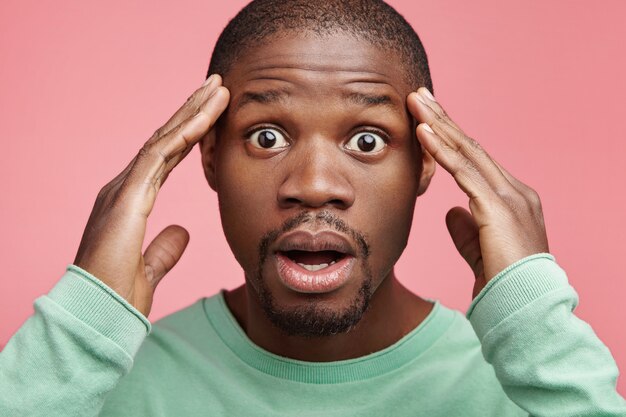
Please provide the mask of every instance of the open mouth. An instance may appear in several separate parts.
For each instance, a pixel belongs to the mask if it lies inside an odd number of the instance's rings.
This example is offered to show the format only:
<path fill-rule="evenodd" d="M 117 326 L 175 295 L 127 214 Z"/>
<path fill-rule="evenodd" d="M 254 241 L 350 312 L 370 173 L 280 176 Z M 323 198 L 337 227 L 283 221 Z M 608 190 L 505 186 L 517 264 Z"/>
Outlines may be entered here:
<path fill-rule="evenodd" d="M 288 288 L 301 293 L 323 293 L 333 291 L 347 283 L 352 275 L 352 270 L 356 260 L 356 253 L 353 246 L 347 237 L 333 231 L 327 230 L 314 233 L 306 230 L 296 230 L 282 236 L 277 242 L 274 254 L 275 263 L 280 281 Z"/>
<path fill-rule="evenodd" d="M 315 272 L 329 267 L 335 264 L 345 258 L 346 254 L 334 250 L 316 251 L 315 252 L 300 250 L 288 250 L 290 251 L 281 252 L 281 254 L 307 271 Z"/>
<path fill-rule="evenodd" d="M 302 293 L 325 293 L 333 291 L 341 287 L 349 280 L 355 261 L 355 257 L 337 251 L 323 251 L 311 252 L 299 250 L 277 251 L 275 257 L 279 278 L 284 285 L 294 291 Z"/>

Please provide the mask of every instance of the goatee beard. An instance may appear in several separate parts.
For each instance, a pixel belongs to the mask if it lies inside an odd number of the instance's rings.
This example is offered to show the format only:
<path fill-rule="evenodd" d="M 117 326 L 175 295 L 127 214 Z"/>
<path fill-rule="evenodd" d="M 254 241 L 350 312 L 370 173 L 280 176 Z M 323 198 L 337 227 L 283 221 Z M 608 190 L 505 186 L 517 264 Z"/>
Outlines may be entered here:
<path fill-rule="evenodd" d="M 314 216 L 305 211 L 289 219 L 278 229 L 266 233 L 259 244 L 259 264 L 254 286 L 262 309 L 271 322 L 288 336 L 313 337 L 319 337 L 330 336 L 350 331 L 361 319 L 369 306 L 372 295 L 372 277 L 367 260 L 370 252 L 367 242 L 362 234 L 351 228 L 342 220 L 328 211 L 321 211 Z M 362 270 L 364 275 L 358 292 L 351 301 L 349 307 L 339 311 L 324 307 L 319 302 L 315 301 L 315 295 L 311 296 L 311 301 L 295 307 L 289 308 L 280 307 L 268 287 L 262 275 L 263 266 L 268 256 L 268 249 L 277 238 L 284 233 L 310 221 L 320 221 L 353 238 L 358 244 Z"/>

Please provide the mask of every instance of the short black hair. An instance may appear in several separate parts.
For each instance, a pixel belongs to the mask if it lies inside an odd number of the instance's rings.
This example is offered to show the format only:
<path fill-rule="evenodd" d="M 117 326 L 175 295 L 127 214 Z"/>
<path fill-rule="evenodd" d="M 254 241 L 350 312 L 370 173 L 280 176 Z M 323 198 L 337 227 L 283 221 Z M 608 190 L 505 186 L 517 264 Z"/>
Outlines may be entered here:
<path fill-rule="evenodd" d="M 242 9 L 228 24 L 219 37 L 212 54 L 207 76 L 216 73 L 223 75 L 229 71 L 233 62 L 247 50 L 260 44 L 271 36 L 291 31 L 296 32 L 312 32 L 321 36 L 341 32 L 356 36 L 386 50 L 394 50 L 405 63 L 405 72 L 407 80 L 413 90 L 425 85 L 432 93 L 433 89 L 426 53 L 418 36 L 409 23 L 392 7 L 381 0 L 254 0 Z"/>

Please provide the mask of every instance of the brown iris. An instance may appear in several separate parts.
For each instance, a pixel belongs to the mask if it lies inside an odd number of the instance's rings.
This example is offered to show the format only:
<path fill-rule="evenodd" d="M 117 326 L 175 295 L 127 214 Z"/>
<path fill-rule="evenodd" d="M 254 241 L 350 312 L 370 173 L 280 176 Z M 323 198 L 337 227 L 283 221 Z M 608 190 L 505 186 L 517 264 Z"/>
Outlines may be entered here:
<path fill-rule="evenodd" d="M 357 141 L 357 145 L 361 151 L 368 152 L 373 150 L 376 146 L 376 139 L 373 135 L 369 134 L 364 134 L 359 137 Z"/>

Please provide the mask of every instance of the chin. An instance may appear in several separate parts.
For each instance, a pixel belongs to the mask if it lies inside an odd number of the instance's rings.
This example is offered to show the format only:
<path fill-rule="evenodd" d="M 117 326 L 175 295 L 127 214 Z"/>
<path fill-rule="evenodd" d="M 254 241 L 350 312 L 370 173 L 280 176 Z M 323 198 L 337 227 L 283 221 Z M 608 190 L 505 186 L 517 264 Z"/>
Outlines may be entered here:
<path fill-rule="evenodd" d="M 352 266 L 349 278 L 342 286 L 329 291 L 313 292 L 304 292 L 295 290 L 284 283 L 275 262 L 267 262 L 262 273 L 258 274 L 253 287 L 257 289 L 260 304 L 264 312 L 270 321 L 285 334 L 289 336 L 312 337 L 319 337 L 330 336 L 348 332 L 358 324 L 369 306 L 372 295 L 372 278 L 366 268 Z"/>

